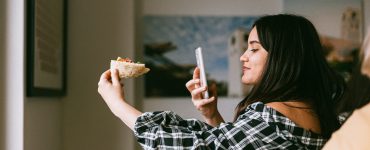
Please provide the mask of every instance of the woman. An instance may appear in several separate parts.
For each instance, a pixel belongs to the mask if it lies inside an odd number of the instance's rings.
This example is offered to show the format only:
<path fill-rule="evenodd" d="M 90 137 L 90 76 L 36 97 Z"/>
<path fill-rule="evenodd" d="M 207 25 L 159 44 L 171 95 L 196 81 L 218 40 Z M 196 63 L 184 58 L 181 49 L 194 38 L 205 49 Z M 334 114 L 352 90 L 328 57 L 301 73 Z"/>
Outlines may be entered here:
<path fill-rule="evenodd" d="M 224 122 L 217 109 L 217 95 L 207 99 L 202 99 L 201 94 L 208 87 L 199 87 L 199 69 L 195 69 L 193 77 L 186 85 L 192 96 L 192 100 L 197 109 L 201 112 L 207 123 L 197 120 L 185 120 L 172 112 L 166 111 L 141 113 L 125 102 L 124 95 L 120 93 L 121 88 L 116 70 L 103 72 L 99 85 L 99 92 L 114 114 L 133 130 L 140 143 L 144 149 L 303 149 L 320 149 L 333 132 L 340 126 L 336 118 L 333 106 L 337 100 L 342 96 L 344 80 L 329 67 L 323 55 L 319 37 L 312 23 L 303 17 L 282 14 L 262 17 L 256 21 L 248 38 L 248 48 L 240 58 L 243 64 L 243 70 L 242 83 L 254 86 L 250 94 L 240 102 L 236 109 L 234 122 Z"/>

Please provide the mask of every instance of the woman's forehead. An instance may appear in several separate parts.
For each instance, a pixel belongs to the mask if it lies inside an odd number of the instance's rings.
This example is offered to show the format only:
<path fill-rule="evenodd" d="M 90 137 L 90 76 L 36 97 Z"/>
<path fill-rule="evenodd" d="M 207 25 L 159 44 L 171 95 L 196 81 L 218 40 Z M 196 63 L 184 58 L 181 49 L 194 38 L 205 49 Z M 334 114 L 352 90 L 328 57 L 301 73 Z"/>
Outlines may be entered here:
<path fill-rule="evenodd" d="M 251 31 L 249 35 L 248 42 L 249 44 L 258 43 L 259 43 L 259 40 L 256 28 L 255 26 Z"/>

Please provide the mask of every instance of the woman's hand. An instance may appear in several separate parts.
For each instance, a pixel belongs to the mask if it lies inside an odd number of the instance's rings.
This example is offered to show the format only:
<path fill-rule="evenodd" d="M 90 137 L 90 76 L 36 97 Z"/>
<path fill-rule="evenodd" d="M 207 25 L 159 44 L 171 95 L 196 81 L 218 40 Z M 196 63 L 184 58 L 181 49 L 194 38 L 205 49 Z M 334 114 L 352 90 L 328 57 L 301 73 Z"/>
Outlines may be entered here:
<path fill-rule="evenodd" d="M 123 85 L 121 85 L 118 75 L 118 71 L 116 70 L 107 70 L 101 75 L 100 80 L 98 84 L 98 91 L 108 106 L 115 115 L 116 113 L 115 106 L 117 106 L 117 103 L 121 103 L 124 102 L 124 98 Z"/>
<path fill-rule="evenodd" d="M 224 122 L 221 116 L 218 111 L 217 106 L 217 94 L 216 85 L 212 84 L 210 89 L 209 91 L 212 97 L 208 99 L 204 99 L 202 96 L 202 92 L 206 91 L 208 87 L 200 87 L 200 82 L 199 75 L 200 77 L 200 72 L 199 68 L 195 68 L 193 75 L 193 79 L 187 82 L 186 86 L 192 97 L 192 101 L 195 106 L 197 110 L 199 110 L 205 119 L 208 124 L 215 126 L 222 122 Z"/>

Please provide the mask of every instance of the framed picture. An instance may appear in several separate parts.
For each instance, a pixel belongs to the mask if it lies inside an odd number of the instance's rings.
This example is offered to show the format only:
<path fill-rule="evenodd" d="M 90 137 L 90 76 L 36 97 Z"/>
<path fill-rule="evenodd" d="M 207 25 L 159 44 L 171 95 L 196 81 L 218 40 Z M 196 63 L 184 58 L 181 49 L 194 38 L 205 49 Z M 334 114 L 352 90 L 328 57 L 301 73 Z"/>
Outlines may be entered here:
<path fill-rule="evenodd" d="M 180 16 L 158 15 L 148 15 L 144 17 L 144 32 L 143 37 L 144 59 L 145 63 L 152 71 L 145 76 L 145 95 L 147 98 L 164 97 L 186 97 L 190 94 L 185 87 L 186 82 L 192 78 L 193 71 L 196 66 L 195 51 L 196 47 L 202 47 L 206 74 L 207 78 L 209 84 L 215 83 L 217 86 L 218 96 L 239 97 L 244 96 L 250 87 L 243 85 L 240 81 L 242 73 L 239 58 L 247 46 L 247 41 L 252 24 L 259 16 Z"/>
<path fill-rule="evenodd" d="M 26 39 L 27 37 L 26 58 L 26 92 L 28 97 L 55 97 L 64 96 L 66 93 L 66 23 L 67 10 L 66 12 L 67 0 L 55 0 L 51 1 L 45 0 L 27 0 L 27 32 Z"/>

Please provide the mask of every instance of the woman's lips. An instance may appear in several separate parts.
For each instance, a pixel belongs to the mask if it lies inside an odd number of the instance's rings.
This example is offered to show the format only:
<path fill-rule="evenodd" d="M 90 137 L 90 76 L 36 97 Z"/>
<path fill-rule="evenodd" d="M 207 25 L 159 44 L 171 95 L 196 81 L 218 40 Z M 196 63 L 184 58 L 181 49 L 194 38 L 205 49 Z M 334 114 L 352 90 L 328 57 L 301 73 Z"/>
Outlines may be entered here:
<path fill-rule="evenodd" d="M 244 71 L 251 69 L 250 68 L 243 66 L 242 69 Z"/>

